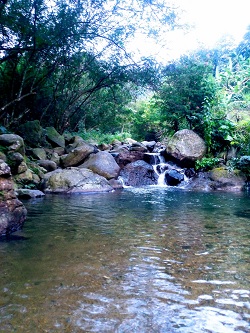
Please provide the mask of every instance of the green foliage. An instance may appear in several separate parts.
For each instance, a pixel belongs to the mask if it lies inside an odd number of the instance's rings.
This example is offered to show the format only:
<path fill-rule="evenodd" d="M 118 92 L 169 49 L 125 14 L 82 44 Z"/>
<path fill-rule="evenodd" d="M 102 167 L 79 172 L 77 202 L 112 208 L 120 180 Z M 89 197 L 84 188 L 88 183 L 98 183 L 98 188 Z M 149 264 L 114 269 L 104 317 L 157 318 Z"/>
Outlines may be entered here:
<path fill-rule="evenodd" d="M 105 0 L 95 1 L 69 1 L 57 0 L 53 2 L 42 0 L 10 0 L 1 5 L 0 12 L 1 17 L 0 28 L 3 37 L 0 42 L 0 89 L 1 93 L 0 116 L 0 121 L 6 126 L 13 129 L 28 120 L 40 120 L 42 127 L 53 126 L 61 133 L 65 130 L 76 131 L 81 121 L 86 128 L 95 127 L 98 122 L 102 125 L 110 122 L 112 113 L 115 119 L 113 131 L 120 130 L 121 125 L 117 122 L 122 122 L 127 115 L 124 105 L 128 102 L 128 83 L 133 83 L 129 89 L 133 90 L 136 85 L 151 85 L 155 84 L 154 66 L 151 60 L 136 63 L 126 49 L 126 42 L 139 30 L 149 34 L 149 22 L 164 22 L 165 26 L 171 27 L 175 25 L 176 16 L 173 10 L 161 0 L 153 2 L 143 0 L 129 1 L 119 0 L 119 5 L 115 2 Z M 127 97 L 122 100 L 122 95 Z M 106 130 L 111 130 L 108 125 Z M 107 108 L 110 101 L 110 109 Z M 105 118 L 106 113 L 110 115 Z"/>
<path fill-rule="evenodd" d="M 210 170 L 219 165 L 220 161 L 220 159 L 218 158 L 209 157 L 205 157 L 200 160 L 197 160 L 195 163 L 195 169 L 197 170 L 201 170 L 206 171 Z"/>
<path fill-rule="evenodd" d="M 211 74 L 212 70 L 210 65 L 193 57 L 182 57 L 180 61 L 168 66 L 163 73 L 164 74 L 164 78 L 162 86 L 154 96 L 152 101 L 154 109 L 158 109 L 158 112 L 161 114 L 162 122 L 168 127 L 176 132 L 181 129 L 188 128 L 194 130 L 200 135 L 204 136 L 204 111 L 203 104 L 205 98 L 212 99 L 216 90 L 216 84 L 214 79 Z"/>
<path fill-rule="evenodd" d="M 30 181 L 20 180 L 16 180 L 16 184 L 18 185 L 18 188 L 28 189 L 32 190 L 37 188 L 37 185 L 34 183 Z"/>
<path fill-rule="evenodd" d="M 0 152 L 4 154 L 7 154 L 8 152 L 8 148 L 5 146 L 0 145 Z"/>
<path fill-rule="evenodd" d="M 97 130 L 88 130 L 90 131 L 79 132 L 76 134 L 82 137 L 85 141 L 97 144 L 101 144 L 103 143 L 110 144 L 112 141 L 117 140 L 121 141 L 122 142 L 127 138 L 131 137 L 131 134 L 127 132 L 118 132 L 113 134 L 109 133 L 103 133 Z"/>

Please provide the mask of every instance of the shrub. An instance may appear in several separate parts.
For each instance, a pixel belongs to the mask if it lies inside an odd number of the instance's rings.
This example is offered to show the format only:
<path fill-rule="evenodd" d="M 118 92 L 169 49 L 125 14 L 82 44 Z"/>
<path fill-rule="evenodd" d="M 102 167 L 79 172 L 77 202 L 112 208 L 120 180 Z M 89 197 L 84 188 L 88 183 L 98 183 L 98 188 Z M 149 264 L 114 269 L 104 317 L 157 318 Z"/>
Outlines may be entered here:
<path fill-rule="evenodd" d="M 220 163 L 220 159 L 219 158 L 209 157 L 205 157 L 200 160 L 197 160 L 195 164 L 195 168 L 196 170 L 200 170 L 207 171 L 212 169 Z"/>

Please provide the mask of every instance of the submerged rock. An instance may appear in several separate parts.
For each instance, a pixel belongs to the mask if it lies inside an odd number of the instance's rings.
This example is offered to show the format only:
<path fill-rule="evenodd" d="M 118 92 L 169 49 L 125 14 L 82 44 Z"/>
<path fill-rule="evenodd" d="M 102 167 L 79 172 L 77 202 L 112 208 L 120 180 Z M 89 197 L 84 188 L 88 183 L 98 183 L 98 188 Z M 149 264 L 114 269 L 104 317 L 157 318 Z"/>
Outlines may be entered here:
<path fill-rule="evenodd" d="M 39 190 L 23 189 L 17 189 L 16 191 L 18 198 L 27 199 L 35 198 L 39 198 L 45 196 L 45 194 Z"/>

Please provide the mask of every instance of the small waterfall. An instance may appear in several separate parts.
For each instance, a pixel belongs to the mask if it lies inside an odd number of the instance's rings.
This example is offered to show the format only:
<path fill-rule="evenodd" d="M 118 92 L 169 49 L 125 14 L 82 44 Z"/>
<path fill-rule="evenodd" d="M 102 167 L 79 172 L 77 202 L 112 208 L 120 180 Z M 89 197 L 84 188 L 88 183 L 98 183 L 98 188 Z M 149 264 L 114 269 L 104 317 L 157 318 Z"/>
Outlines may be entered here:
<path fill-rule="evenodd" d="M 168 169 L 168 165 L 165 161 L 165 160 L 164 156 L 159 153 L 148 153 L 143 156 L 147 155 L 146 156 L 146 161 L 151 164 L 154 170 L 154 171 L 158 177 L 157 184 L 159 186 L 165 186 L 167 185 L 165 181 L 165 174 Z"/>
<path fill-rule="evenodd" d="M 147 162 L 151 164 L 155 172 L 158 177 L 157 184 L 159 186 L 175 186 L 179 185 L 184 188 L 187 183 L 188 183 L 189 179 L 185 174 L 185 169 L 183 169 L 179 167 L 172 162 L 166 162 L 164 158 L 164 156 L 159 153 L 148 153 L 144 155 Z"/>

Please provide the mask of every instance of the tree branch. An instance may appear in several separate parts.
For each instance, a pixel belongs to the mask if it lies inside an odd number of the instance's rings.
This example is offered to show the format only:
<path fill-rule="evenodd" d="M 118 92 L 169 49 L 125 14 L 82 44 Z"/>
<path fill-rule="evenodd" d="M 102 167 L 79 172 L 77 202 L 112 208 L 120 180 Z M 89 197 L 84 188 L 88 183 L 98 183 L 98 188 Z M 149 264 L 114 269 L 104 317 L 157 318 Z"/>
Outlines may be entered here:
<path fill-rule="evenodd" d="M 1 108 L 0 111 L 3 111 L 8 107 L 17 102 L 19 102 L 23 99 L 31 95 L 36 95 L 36 92 L 32 92 L 28 93 L 20 97 L 15 99 Z"/>

